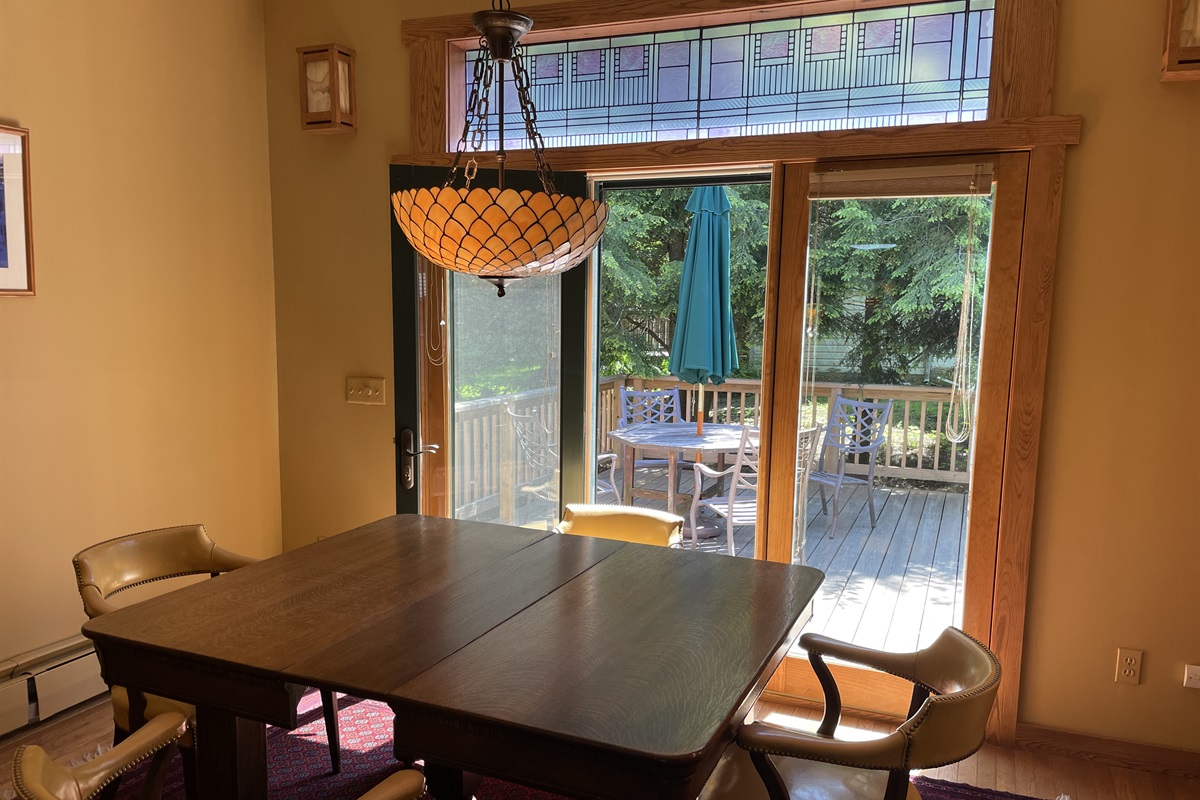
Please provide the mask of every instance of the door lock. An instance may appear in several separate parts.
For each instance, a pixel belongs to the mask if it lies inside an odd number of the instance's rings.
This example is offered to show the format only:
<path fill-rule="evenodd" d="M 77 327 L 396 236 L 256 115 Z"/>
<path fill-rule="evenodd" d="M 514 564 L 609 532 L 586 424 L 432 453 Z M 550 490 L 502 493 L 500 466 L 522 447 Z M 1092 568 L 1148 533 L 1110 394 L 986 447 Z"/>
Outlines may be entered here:
<path fill-rule="evenodd" d="M 415 473 L 416 459 L 423 454 L 438 452 L 439 448 L 437 444 L 422 445 L 417 442 L 413 430 L 406 428 L 401 431 L 400 438 L 401 460 L 401 485 L 403 489 L 410 490 L 415 487 Z"/>

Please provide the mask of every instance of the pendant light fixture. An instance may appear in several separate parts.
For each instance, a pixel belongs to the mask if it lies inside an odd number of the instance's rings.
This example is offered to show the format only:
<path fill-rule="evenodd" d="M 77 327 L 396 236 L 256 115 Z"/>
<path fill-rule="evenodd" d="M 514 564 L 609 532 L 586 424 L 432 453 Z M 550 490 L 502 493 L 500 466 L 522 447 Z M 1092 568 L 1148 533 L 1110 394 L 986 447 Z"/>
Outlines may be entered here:
<path fill-rule="evenodd" d="M 518 42 L 532 27 L 533 19 L 512 11 L 509 0 L 493 0 L 492 9 L 475 13 L 471 21 L 482 36 L 466 107 L 465 121 L 453 164 L 442 187 L 401 190 L 391 196 L 396 219 L 415 251 L 443 268 L 477 276 L 496 284 L 500 298 L 505 295 L 505 283 L 514 279 L 563 272 L 579 263 L 594 248 L 603 233 L 608 213 L 607 205 L 591 199 L 568 196 L 556 192 L 553 172 L 545 157 L 544 142 L 536 126 L 536 111 L 530 95 L 530 78 Z M 542 192 L 519 191 L 505 187 L 505 72 L 510 66 L 527 137 L 531 145 Z M 476 157 L 484 142 L 492 84 L 498 86 L 498 188 L 487 189 L 471 185 L 478 168 Z M 454 186 L 461 165 L 464 181 L 462 188 Z M 462 165 L 469 137 L 471 150 L 466 165 Z"/>

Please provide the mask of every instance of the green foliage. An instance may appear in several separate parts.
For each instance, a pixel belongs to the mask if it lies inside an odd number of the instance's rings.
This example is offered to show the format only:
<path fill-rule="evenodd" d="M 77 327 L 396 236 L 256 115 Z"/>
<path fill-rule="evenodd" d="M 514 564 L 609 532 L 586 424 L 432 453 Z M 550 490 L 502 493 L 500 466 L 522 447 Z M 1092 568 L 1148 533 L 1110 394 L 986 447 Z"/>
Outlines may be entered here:
<path fill-rule="evenodd" d="M 610 190 L 605 198 L 609 205 L 609 221 L 601 247 L 600 350 L 600 374 L 632 374 L 647 377 L 667 376 L 667 362 L 677 309 L 681 272 L 692 216 L 685 207 L 693 188 L 676 188 Z M 731 294 L 740 368 L 731 377 L 761 378 L 761 350 L 763 335 L 769 188 L 766 183 L 726 187 L 731 205 Z"/>
<path fill-rule="evenodd" d="M 957 339 L 963 289 L 971 203 L 976 205 L 972 245 L 975 307 L 981 311 L 991 214 L 991 197 L 920 197 L 821 201 L 812 226 L 817 242 L 810 255 L 810 266 L 819 281 L 820 301 L 819 336 L 844 338 L 852 344 L 839 379 L 865 383 L 901 383 L 914 371 L 915 363 L 926 357 L 953 356 Z M 892 244 L 892 248 L 863 250 L 853 245 Z M 977 342 L 981 315 L 977 311 L 973 335 Z"/>

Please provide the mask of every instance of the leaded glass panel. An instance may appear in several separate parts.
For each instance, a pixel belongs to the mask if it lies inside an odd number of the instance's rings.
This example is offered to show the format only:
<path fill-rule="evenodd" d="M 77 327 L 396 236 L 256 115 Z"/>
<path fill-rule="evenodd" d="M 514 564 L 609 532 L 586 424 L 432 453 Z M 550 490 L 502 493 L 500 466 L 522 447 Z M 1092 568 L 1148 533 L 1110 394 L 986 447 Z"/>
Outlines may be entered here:
<path fill-rule="evenodd" d="M 978 120 L 987 116 L 995 0 L 960 0 L 727 26 L 524 46 L 540 132 L 549 147 L 764 134 Z M 510 76 L 505 106 L 506 148 L 528 147 Z M 495 119 L 489 119 L 485 130 L 488 147 L 496 146 Z M 469 85 L 477 51 L 468 52 L 464 81 Z"/>

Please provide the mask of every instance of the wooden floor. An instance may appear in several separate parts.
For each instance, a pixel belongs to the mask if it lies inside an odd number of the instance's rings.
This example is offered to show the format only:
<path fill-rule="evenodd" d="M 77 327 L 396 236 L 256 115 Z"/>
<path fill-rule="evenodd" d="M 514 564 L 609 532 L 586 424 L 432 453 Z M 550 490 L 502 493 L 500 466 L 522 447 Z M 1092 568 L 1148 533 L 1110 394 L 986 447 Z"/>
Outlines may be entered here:
<path fill-rule="evenodd" d="M 827 576 L 813 602 L 813 617 L 805 629 L 869 647 L 897 652 L 915 650 L 928 644 L 947 626 L 961 623 L 967 523 L 965 487 L 949 486 L 940 490 L 880 487 L 875 488 L 876 524 L 872 529 L 865 486 L 845 487 L 837 527 L 831 533 L 832 507 L 824 514 L 816 486 L 809 486 L 803 547 L 798 548 L 795 561 L 823 570 Z M 718 527 L 718 536 L 698 541 L 698 550 L 716 553 L 727 553 L 727 537 L 723 520 L 712 517 L 710 524 Z M 736 556 L 754 557 L 754 526 L 740 526 L 733 531 Z M 666 476 L 653 473 L 638 476 L 638 486 L 665 491 Z M 692 490 L 691 476 L 684 476 L 682 490 L 687 499 L 676 511 L 687 517 Z M 665 509 L 665 502 L 638 499 L 636 505 Z"/>
<path fill-rule="evenodd" d="M 1050 800 L 1064 794 L 1075 800 L 1193 800 L 1200 796 L 1200 780 L 1189 780 L 1030 751 L 1007 749 L 986 745 L 976 755 L 958 764 L 923 773 L 931 777 L 1022 794 L 1045 800 Z M 78 706 L 34 727 L 15 732 L 0 739 L 0 798 L 12 797 L 11 760 L 18 744 L 35 743 L 46 748 L 54 758 L 65 761 L 85 760 L 110 742 L 112 731 L 111 714 L 106 698 Z M 757 719 L 785 727 L 814 728 L 820 712 L 763 701 L 754 710 Z M 842 726 L 850 728 L 849 734 L 877 735 L 891 731 L 885 723 L 845 720 Z"/>
<path fill-rule="evenodd" d="M 917 773 L 928 777 L 1024 795 L 1045 800 L 1052 800 L 1064 795 L 1074 800 L 1194 800 L 1200 796 L 1200 779 L 1186 779 L 1045 753 L 986 745 L 974 755 L 958 764 Z M 785 727 L 814 730 L 820 718 L 819 710 L 797 708 L 761 700 L 754 711 L 758 720 Z M 840 738 L 867 738 L 892 732 L 895 725 L 861 720 L 842 720 Z"/>

